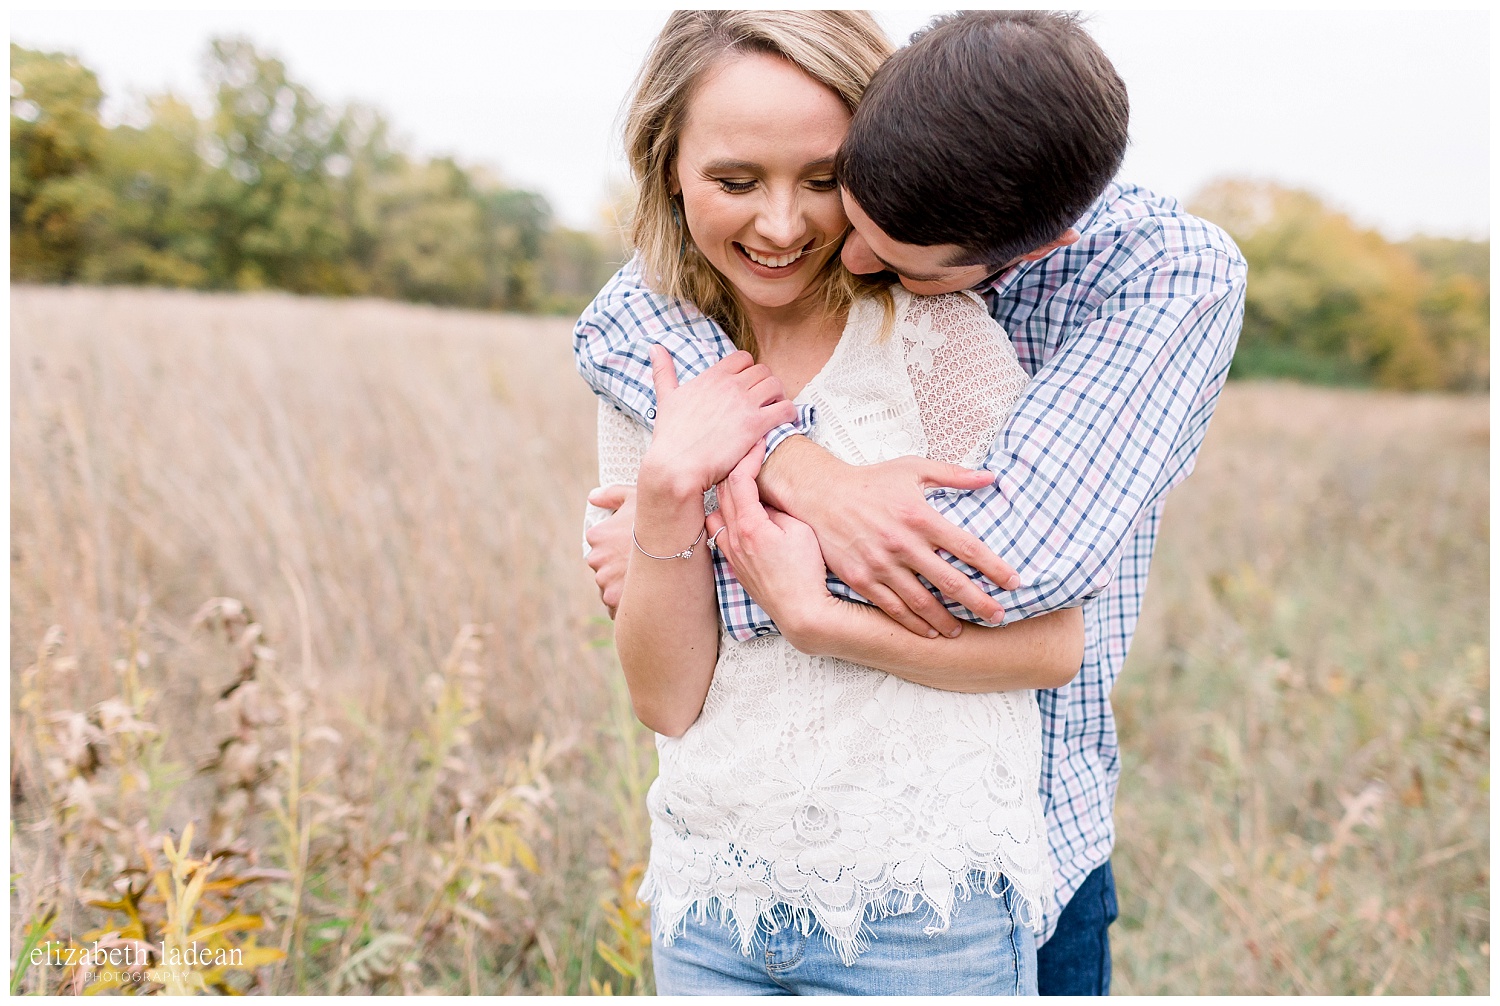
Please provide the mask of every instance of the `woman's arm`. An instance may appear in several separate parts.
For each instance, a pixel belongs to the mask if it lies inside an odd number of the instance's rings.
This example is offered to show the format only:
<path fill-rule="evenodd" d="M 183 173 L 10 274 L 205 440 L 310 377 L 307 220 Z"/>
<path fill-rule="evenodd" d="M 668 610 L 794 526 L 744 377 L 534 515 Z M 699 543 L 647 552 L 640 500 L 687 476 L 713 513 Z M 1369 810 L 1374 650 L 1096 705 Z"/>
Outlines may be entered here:
<path fill-rule="evenodd" d="M 1005 625 L 992 627 L 963 623 L 959 636 L 929 638 L 911 633 L 877 608 L 836 598 L 825 591 L 822 601 L 776 618 L 785 636 L 799 651 L 830 656 L 873 667 L 921 685 L 957 692 L 988 692 L 1061 687 L 1071 681 L 1081 667 L 1084 645 L 1082 609 L 1071 608 Z"/>
<path fill-rule="evenodd" d="M 766 367 L 755 365 L 747 353 L 734 353 L 679 389 L 670 355 L 658 347 L 652 350 L 658 409 L 654 438 L 640 466 L 635 500 L 634 547 L 628 560 L 616 620 L 616 646 L 638 719 L 656 732 L 679 737 L 697 718 L 710 686 L 717 655 L 719 621 L 710 555 L 704 541 L 703 493 L 739 459 L 727 455 L 728 431 L 759 430 L 758 436 L 787 419 L 793 408 Z"/>
<path fill-rule="evenodd" d="M 917 635 L 875 608 L 838 599 L 830 595 L 817 538 L 808 525 L 760 503 L 755 483 L 761 452 L 756 452 L 734 470 L 719 492 L 726 530 L 716 539 L 746 590 L 770 613 L 791 645 L 807 653 L 832 656 L 879 669 L 919 684 L 951 691 L 980 692 L 1059 687 L 1072 679 L 1081 666 L 1084 642 L 1082 611 L 1069 608 L 1002 627 L 964 624 L 956 637 Z"/>

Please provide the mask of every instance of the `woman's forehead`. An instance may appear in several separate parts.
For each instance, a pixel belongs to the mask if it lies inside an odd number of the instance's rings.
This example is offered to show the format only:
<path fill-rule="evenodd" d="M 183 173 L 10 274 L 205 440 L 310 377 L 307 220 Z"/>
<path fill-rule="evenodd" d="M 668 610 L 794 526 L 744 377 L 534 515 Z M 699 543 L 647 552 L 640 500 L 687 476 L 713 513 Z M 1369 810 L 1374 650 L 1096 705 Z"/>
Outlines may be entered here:
<path fill-rule="evenodd" d="M 847 129 L 850 115 L 837 94 L 786 60 L 762 54 L 738 54 L 721 61 L 698 83 L 689 102 L 681 142 L 700 156 L 757 161 L 767 157 L 801 163 L 833 156 Z M 752 157 L 747 152 L 760 151 Z"/>

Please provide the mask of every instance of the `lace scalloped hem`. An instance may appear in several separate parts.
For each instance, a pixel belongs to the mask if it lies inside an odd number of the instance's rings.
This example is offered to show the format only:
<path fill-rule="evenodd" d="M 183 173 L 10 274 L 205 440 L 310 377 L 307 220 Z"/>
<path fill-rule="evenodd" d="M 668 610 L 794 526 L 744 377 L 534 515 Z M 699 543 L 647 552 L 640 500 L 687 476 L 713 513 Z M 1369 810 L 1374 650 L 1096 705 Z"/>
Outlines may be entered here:
<path fill-rule="evenodd" d="M 832 925 L 815 906 L 754 898 L 752 911 L 737 910 L 733 903 L 717 893 L 704 892 L 693 899 L 673 905 L 664 904 L 665 893 L 649 868 L 636 897 L 653 908 L 653 934 L 668 946 L 684 932 L 689 915 L 698 926 L 714 920 L 736 931 L 742 954 L 750 957 L 756 932 L 774 933 L 793 925 L 803 936 L 811 933 L 814 922 L 822 928 L 825 941 L 845 966 L 851 966 L 870 944 L 869 922 L 924 909 L 932 921 L 923 931 L 930 936 L 945 932 L 952 922 L 952 908 L 944 909 L 919 892 L 894 884 L 880 893 L 873 893 L 857 921 L 851 925 Z M 977 893 L 1000 898 L 1009 888 L 1016 893 L 1018 922 L 1040 934 L 1045 912 L 1051 908 L 1051 891 L 1025 891 L 999 869 L 974 868 L 954 881 L 955 903 L 969 901 Z"/>

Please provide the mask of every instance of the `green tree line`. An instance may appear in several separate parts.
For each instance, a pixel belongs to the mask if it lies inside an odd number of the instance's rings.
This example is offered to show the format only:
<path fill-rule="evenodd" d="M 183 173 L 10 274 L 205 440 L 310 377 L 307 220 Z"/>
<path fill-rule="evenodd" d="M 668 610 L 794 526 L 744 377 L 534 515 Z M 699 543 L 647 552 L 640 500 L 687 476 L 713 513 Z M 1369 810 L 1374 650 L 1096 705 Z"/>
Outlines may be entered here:
<path fill-rule="evenodd" d="M 226 291 L 272 287 L 308 294 L 377 296 L 503 310 L 573 312 L 584 305 L 624 256 L 614 239 L 556 226 L 542 196 L 506 186 L 489 171 L 447 158 L 422 159 L 398 147 L 379 111 L 359 105 L 330 106 L 288 76 L 285 65 L 242 39 L 213 40 L 205 63 L 212 108 L 203 116 L 172 94 L 150 98 L 129 123 L 108 126 L 99 119 L 102 94 L 96 75 L 72 56 L 11 46 L 11 276 L 22 281 L 150 284 Z M 1231 375 L 1419 389 L 1488 389 L 1489 243 L 1443 239 L 1386 240 L 1304 192 L 1262 183 L 1227 180 L 1201 192 L 1192 207 L 1233 234 L 1250 263 L 1245 326 Z"/>
<path fill-rule="evenodd" d="M 72 56 L 11 46 L 11 276 L 16 281 L 146 284 L 213 290 L 276 288 L 307 294 L 368 295 L 491 309 L 568 312 L 579 310 L 618 266 L 621 255 L 606 237 L 559 227 L 541 195 L 506 186 L 490 172 L 446 158 L 419 159 L 392 141 L 389 125 L 377 110 L 357 105 L 331 107 L 289 76 L 286 67 L 241 38 L 212 41 L 205 64 L 212 106 L 206 117 L 170 93 L 150 98 L 130 123 L 109 126 L 100 120 L 101 89 L 96 74 Z"/>
<path fill-rule="evenodd" d="M 1489 242 L 1422 237 L 1395 243 L 1328 207 L 1310 193 L 1266 183 L 1227 180 L 1209 187 L 1196 198 L 1192 209 L 1224 227 L 1238 242 L 1250 266 L 1245 319 L 1231 377 L 1284 377 L 1329 384 L 1373 385 L 1402 389 L 1488 390 L 1489 374 Z"/>

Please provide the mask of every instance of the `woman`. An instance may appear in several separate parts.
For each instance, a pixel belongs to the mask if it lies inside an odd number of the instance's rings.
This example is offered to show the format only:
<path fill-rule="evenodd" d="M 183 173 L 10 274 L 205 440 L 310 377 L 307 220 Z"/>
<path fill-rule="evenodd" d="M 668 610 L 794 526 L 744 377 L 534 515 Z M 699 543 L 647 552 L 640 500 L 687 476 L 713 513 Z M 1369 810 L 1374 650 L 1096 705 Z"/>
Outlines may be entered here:
<path fill-rule="evenodd" d="M 966 625 L 955 639 L 914 636 L 873 608 L 833 600 L 810 529 L 760 506 L 753 487 L 765 432 L 793 416 L 788 396 L 817 409 L 810 437 L 845 460 L 864 464 L 908 453 L 971 464 L 990 442 L 1026 382 L 1008 342 L 973 296 L 922 298 L 861 285 L 837 260 L 846 223 L 832 171 L 833 157 L 867 80 L 891 49 L 871 17 L 858 12 L 674 12 L 643 67 L 626 129 L 639 198 L 633 240 L 652 284 L 713 316 L 742 348 L 680 388 L 666 352 L 653 354 L 658 406 L 654 436 L 601 406 L 601 482 L 638 486 L 616 626 L 616 644 L 638 718 L 658 733 L 661 773 L 648 798 L 654 847 L 640 897 L 653 906 L 659 992 L 1034 993 L 1035 951 L 1031 933 L 1052 893 L 1038 783 L 1041 743 L 1033 688 L 1057 687 L 1076 673 L 1082 654 L 1082 619 L 1072 610 L 1002 628 Z M 720 492 L 729 526 L 717 539 L 747 592 L 775 617 L 781 633 L 741 643 L 721 634 L 702 493 L 728 477 Z M 589 532 L 598 570 L 623 553 L 619 539 Z"/>

